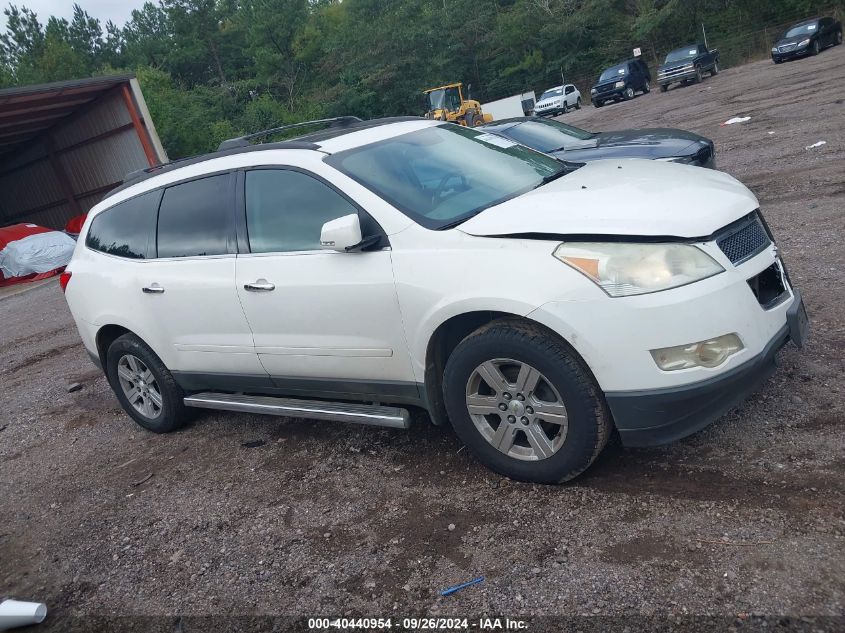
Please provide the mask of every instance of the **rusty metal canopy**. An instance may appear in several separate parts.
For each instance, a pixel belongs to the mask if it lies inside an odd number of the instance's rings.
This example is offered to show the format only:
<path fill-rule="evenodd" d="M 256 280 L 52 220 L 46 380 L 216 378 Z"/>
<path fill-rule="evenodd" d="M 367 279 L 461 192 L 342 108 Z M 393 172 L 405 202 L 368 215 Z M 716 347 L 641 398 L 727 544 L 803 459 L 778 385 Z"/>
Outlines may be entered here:
<path fill-rule="evenodd" d="M 9 88 L 0 90 L 0 160 L 17 147 L 28 143 L 47 130 L 95 100 L 110 90 L 135 78 L 133 74 L 98 77 Z"/>

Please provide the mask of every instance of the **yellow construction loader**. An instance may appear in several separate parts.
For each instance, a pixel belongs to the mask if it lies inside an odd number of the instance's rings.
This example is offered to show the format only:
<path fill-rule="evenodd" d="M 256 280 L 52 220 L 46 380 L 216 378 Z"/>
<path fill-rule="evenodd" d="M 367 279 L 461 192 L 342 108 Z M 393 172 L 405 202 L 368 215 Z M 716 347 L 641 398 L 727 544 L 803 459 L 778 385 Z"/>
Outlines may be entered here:
<path fill-rule="evenodd" d="M 462 83 L 454 83 L 435 88 L 429 89 L 423 91 L 427 98 L 427 118 L 452 122 L 465 126 L 474 127 L 493 120 L 492 115 L 483 113 L 479 102 L 470 98 L 464 99 L 462 89 Z"/>

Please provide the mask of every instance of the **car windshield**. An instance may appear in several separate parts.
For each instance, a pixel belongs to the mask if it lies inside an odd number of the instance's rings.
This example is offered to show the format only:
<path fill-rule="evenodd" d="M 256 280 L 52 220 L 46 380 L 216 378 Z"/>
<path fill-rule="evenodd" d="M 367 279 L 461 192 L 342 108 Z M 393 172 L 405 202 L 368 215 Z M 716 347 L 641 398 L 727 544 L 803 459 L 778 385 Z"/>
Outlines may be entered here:
<path fill-rule="evenodd" d="M 534 149 L 543 152 L 559 151 L 584 146 L 584 141 L 594 138 L 595 134 L 579 128 L 552 120 L 528 120 L 496 132 Z"/>
<path fill-rule="evenodd" d="M 795 37 L 807 34 L 813 34 L 817 29 L 817 22 L 795 26 L 788 30 L 784 37 L 787 38 Z"/>
<path fill-rule="evenodd" d="M 372 191 L 426 228 L 443 229 L 457 224 L 488 208 L 542 185 L 547 177 L 554 176 L 567 169 L 565 164 L 504 138 L 453 124 L 426 128 L 331 155 L 325 161 Z"/>
<path fill-rule="evenodd" d="M 695 57 L 698 53 L 698 48 L 694 45 L 672 51 L 666 56 L 665 63 L 671 63 L 681 61 Z"/>
<path fill-rule="evenodd" d="M 563 95 L 563 90 L 562 86 L 557 88 L 549 89 L 542 94 L 539 100 L 542 101 L 554 97 Z"/>
<path fill-rule="evenodd" d="M 612 80 L 616 78 L 625 76 L 627 72 L 627 68 L 625 64 L 621 64 L 607 69 L 602 73 L 599 79 L 600 82 L 608 81 Z"/>

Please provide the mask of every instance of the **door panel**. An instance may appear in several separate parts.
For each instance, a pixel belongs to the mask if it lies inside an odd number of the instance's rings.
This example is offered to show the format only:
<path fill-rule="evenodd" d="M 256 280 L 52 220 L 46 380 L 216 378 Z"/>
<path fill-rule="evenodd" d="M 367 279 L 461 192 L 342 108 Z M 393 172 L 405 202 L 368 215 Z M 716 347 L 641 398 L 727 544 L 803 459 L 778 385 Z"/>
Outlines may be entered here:
<path fill-rule="evenodd" d="M 388 381 L 413 381 L 394 284 L 390 251 L 357 253 L 317 252 L 238 256 L 236 277 L 238 292 L 253 332 L 255 349 L 264 367 L 272 377 L 287 378 L 296 377 Z M 244 286 L 262 278 L 276 286 L 272 291 L 248 291 Z"/>
<path fill-rule="evenodd" d="M 158 340 L 167 342 L 176 361 L 170 370 L 211 374 L 241 374 L 263 377 L 268 384 L 267 376 L 254 350 L 252 334 L 240 303 L 235 286 L 235 256 L 228 255 L 219 257 L 153 260 L 138 265 L 138 292 L 145 312 L 144 322 L 154 324 Z M 162 288 L 161 293 L 149 293 L 142 291 L 146 288 Z"/>

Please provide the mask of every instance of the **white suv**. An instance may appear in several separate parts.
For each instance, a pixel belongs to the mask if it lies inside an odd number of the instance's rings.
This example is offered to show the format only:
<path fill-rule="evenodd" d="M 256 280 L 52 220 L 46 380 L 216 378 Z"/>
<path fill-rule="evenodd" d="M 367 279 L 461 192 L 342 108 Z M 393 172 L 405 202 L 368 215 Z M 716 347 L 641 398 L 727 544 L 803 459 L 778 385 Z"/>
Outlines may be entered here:
<path fill-rule="evenodd" d="M 554 116 L 559 114 L 568 112 L 570 108 L 581 109 L 581 96 L 579 91 L 572 83 L 547 89 L 540 97 L 535 106 L 535 114 L 542 116 Z"/>
<path fill-rule="evenodd" d="M 682 165 L 630 159 L 599 161 L 583 166 L 564 163 L 497 136 L 453 124 L 415 119 L 368 121 L 336 120 L 330 127 L 292 141 L 251 145 L 246 137 L 227 142 L 215 153 L 167 165 L 135 177 L 90 211 L 62 285 L 86 349 L 103 369 L 125 411 L 146 429 L 160 433 L 180 427 L 191 406 L 408 427 L 408 405 L 425 408 L 436 425 L 447 421 L 483 464 L 514 479 L 560 483 L 588 468 L 615 429 L 626 446 L 668 443 L 702 428 L 748 395 L 774 368 L 775 353 L 790 338 L 800 346 L 807 332 L 806 314 L 750 191 L 729 175 Z"/>

